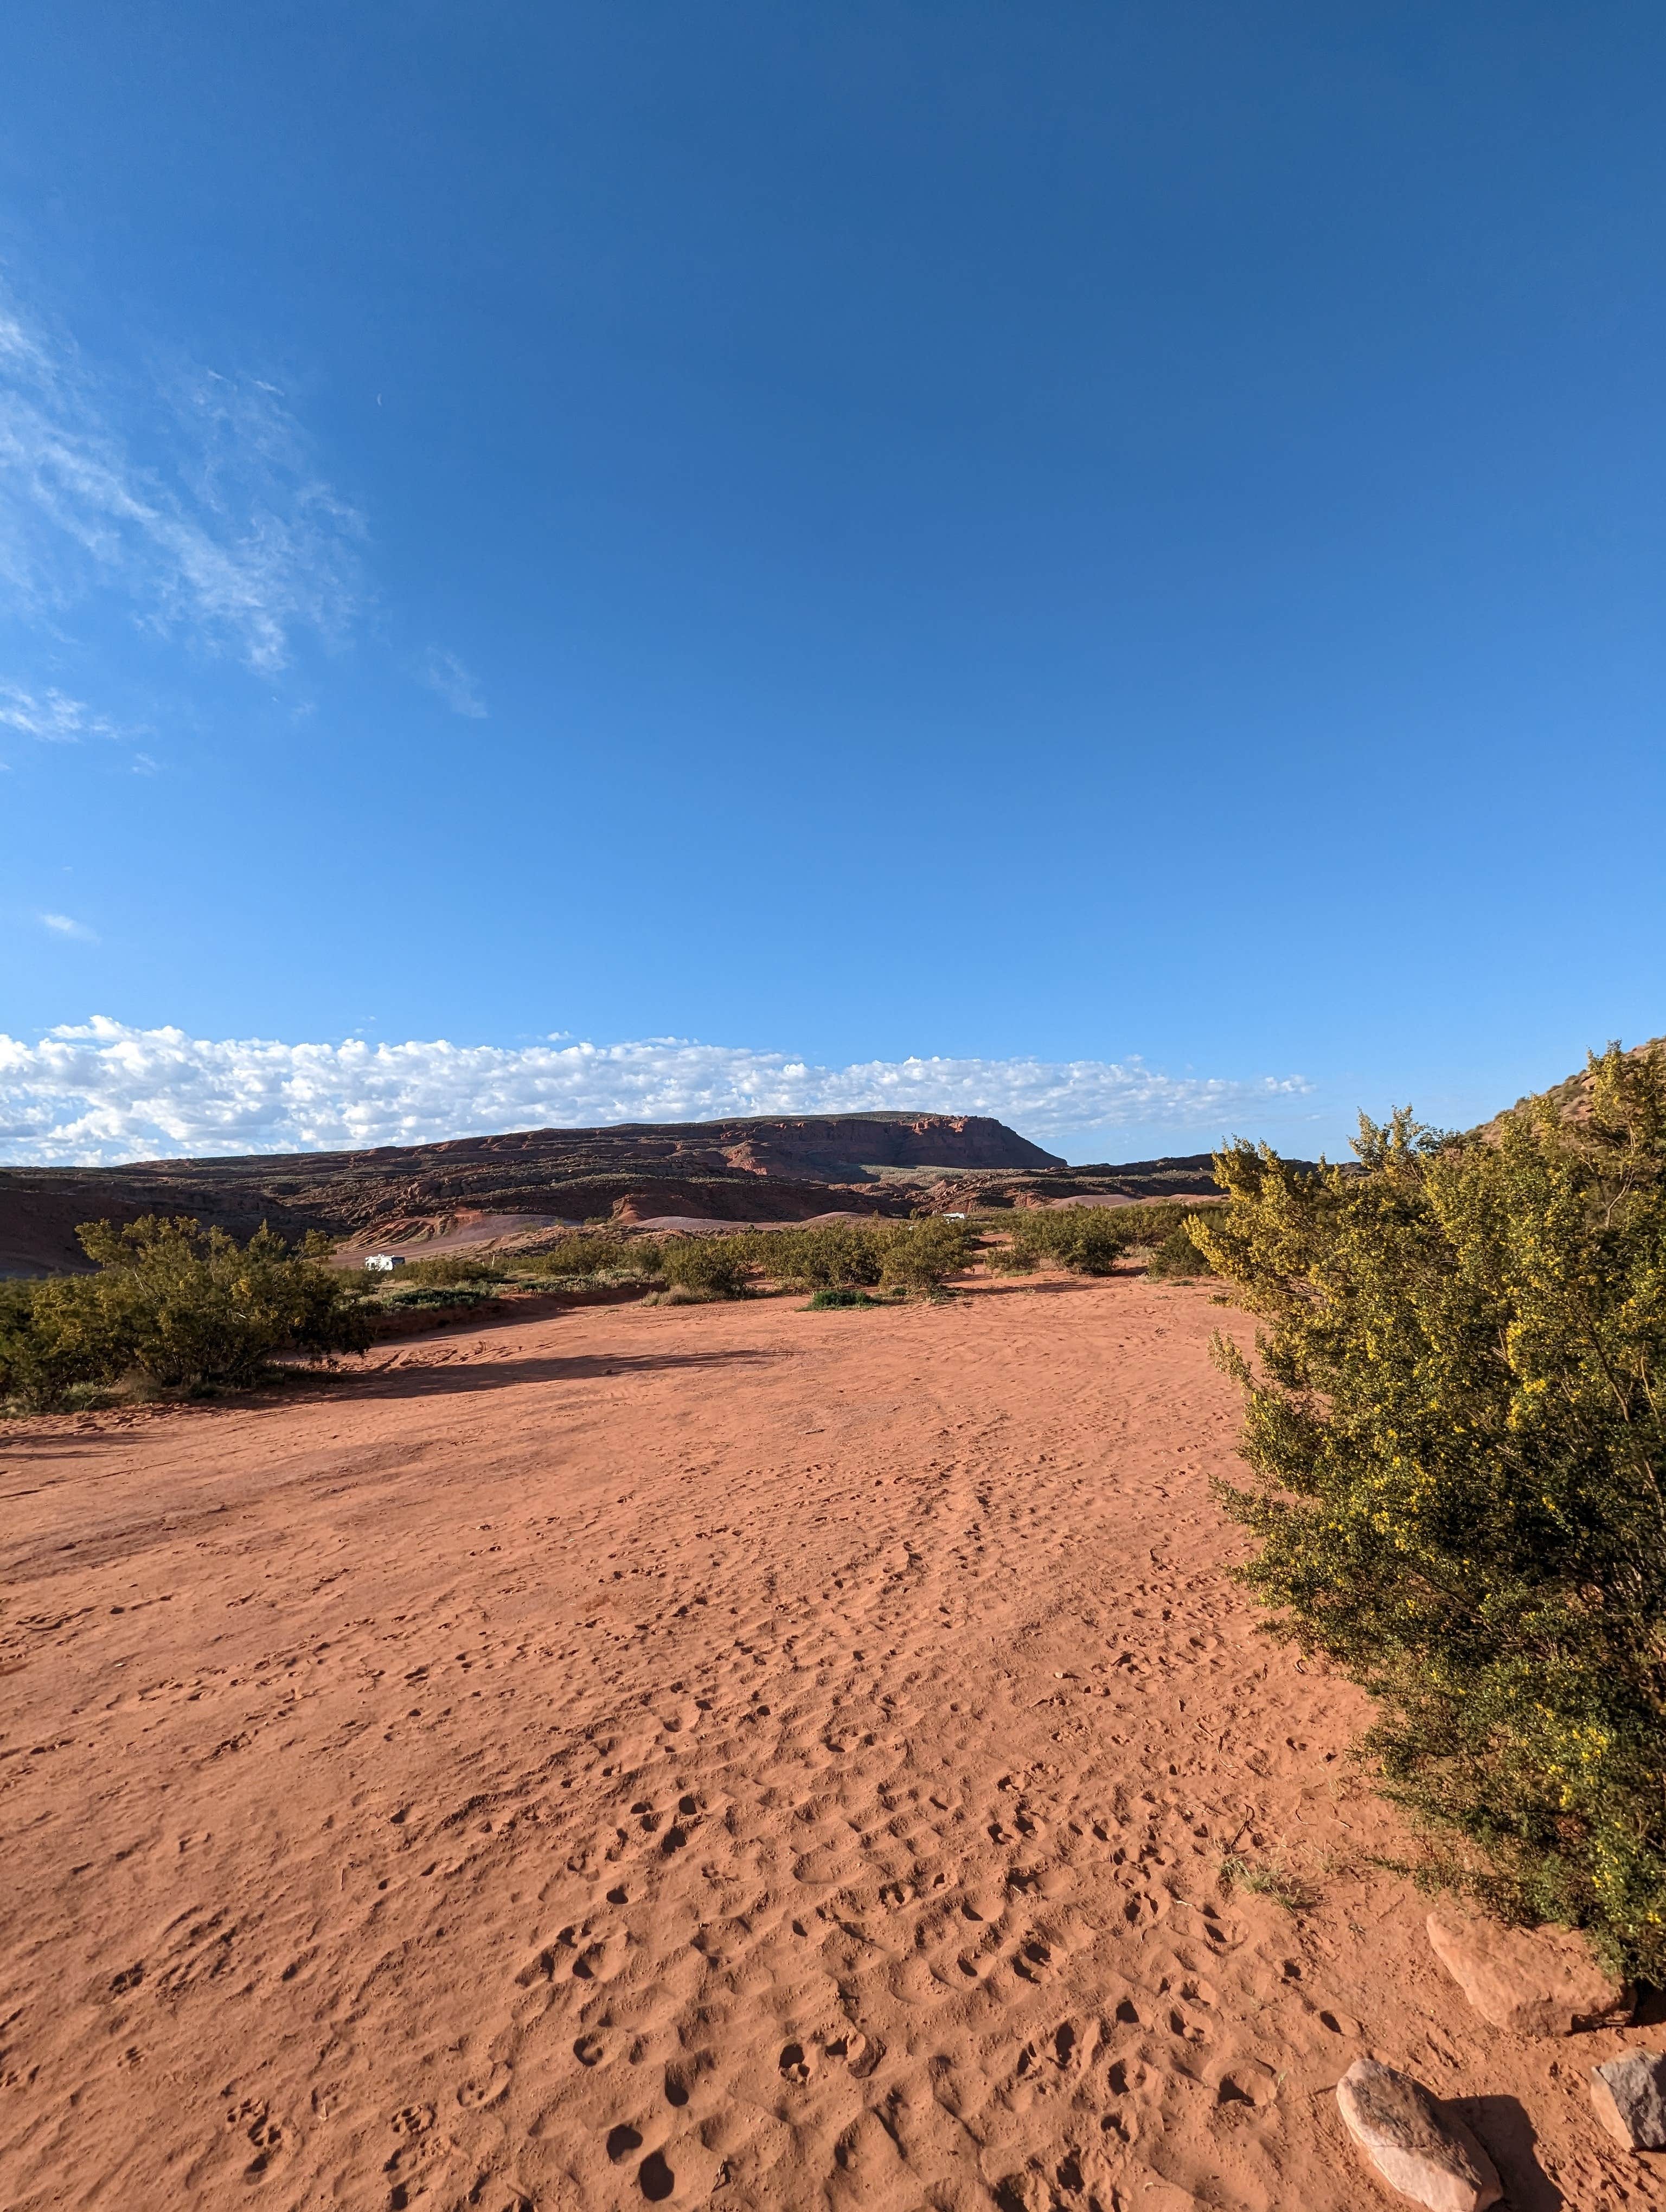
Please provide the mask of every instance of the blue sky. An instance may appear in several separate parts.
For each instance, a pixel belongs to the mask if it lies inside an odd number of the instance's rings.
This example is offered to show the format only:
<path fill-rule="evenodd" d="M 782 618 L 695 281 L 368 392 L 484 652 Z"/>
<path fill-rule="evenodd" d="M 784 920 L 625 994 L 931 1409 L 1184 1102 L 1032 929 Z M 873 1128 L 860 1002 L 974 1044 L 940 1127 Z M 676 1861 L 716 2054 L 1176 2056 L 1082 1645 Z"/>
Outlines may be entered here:
<path fill-rule="evenodd" d="M 1235 1127 L 1310 1152 L 1397 1101 L 1455 1125 L 1568 1072 L 1588 1046 L 1663 1030 L 1666 18 L 1647 6 L 744 5 L 12 3 L 0 17 L 0 1152 L 15 1158 L 364 1140 L 514 1123 L 862 1102 L 985 1105 L 1079 1159 L 1197 1149 Z"/>

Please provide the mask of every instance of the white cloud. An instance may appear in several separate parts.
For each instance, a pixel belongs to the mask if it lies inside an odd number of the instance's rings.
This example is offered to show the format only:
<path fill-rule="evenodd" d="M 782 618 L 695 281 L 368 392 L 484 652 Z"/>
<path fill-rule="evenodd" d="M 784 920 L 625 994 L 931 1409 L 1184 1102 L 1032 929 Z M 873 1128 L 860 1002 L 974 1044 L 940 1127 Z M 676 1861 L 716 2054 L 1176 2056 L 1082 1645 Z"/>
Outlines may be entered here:
<path fill-rule="evenodd" d="M 337 636 L 356 611 L 362 589 L 356 549 L 363 522 L 316 472 L 304 435 L 274 388 L 252 379 L 242 385 L 194 367 L 155 377 L 143 392 L 119 393 L 112 379 L 94 376 L 69 339 L 50 337 L 0 294 L 0 579 L 25 612 L 69 605 L 98 583 L 119 589 L 144 623 L 210 650 L 230 650 L 263 674 L 283 666 L 296 629 Z"/>
<path fill-rule="evenodd" d="M 118 738 L 125 734 L 119 727 L 82 702 L 51 687 L 39 696 L 15 684 L 0 680 L 0 729 L 9 729 L 48 743 L 75 743 L 83 737 Z"/>
<path fill-rule="evenodd" d="M 606 1045 L 550 1041 L 526 1048 L 457 1048 L 445 1042 L 291 1044 L 260 1040 L 206 1041 L 173 1028 L 138 1030 L 104 1018 L 54 1029 L 33 1045 L 0 1035 L 0 1156 L 15 1163 L 99 1163 L 143 1158 L 356 1148 L 532 1127 L 880 1109 L 991 1114 L 1039 1141 L 1061 1133 L 1154 1125 L 1198 1129 L 1201 1146 L 1226 1128 L 1306 1092 L 1300 1078 L 1243 1082 L 1164 1076 L 1138 1062 L 912 1059 L 827 1068 L 781 1054 L 666 1039 Z"/>
<path fill-rule="evenodd" d="M 41 913 L 38 918 L 42 925 L 49 930 L 64 937 L 84 942 L 98 942 L 97 933 L 89 927 L 71 917 L 58 913 Z"/>
<path fill-rule="evenodd" d="M 439 695 L 453 713 L 469 719 L 485 719 L 488 712 L 475 678 L 455 655 L 434 648 L 427 653 L 423 668 L 423 681 Z"/>

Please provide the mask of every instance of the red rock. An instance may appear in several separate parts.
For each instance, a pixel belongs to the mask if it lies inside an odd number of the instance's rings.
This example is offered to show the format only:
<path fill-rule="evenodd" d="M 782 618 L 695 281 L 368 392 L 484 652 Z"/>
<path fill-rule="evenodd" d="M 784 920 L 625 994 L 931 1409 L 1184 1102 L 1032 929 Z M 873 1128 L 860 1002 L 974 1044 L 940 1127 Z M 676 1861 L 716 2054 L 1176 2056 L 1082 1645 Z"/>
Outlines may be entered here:
<path fill-rule="evenodd" d="M 1565 2035 L 1601 2027 L 1622 2024 L 1630 2018 L 1635 1996 L 1630 1988 L 1596 1960 L 1583 1934 L 1552 1925 L 1522 1930 L 1442 1905 L 1428 1915 L 1426 1925 L 1432 1947 L 1477 2011 L 1495 2026 L 1524 2035 Z"/>
<path fill-rule="evenodd" d="M 1414 2079 L 1365 2057 L 1355 2060 L 1336 2087 L 1337 2102 L 1344 2124 L 1381 2177 L 1397 2191 L 1430 2212 L 1481 2212 L 1501 2201 L 1499 2178 L 1487 2154 L 1463 2122 L 1439 2107 L 1431 2093 Z"/>

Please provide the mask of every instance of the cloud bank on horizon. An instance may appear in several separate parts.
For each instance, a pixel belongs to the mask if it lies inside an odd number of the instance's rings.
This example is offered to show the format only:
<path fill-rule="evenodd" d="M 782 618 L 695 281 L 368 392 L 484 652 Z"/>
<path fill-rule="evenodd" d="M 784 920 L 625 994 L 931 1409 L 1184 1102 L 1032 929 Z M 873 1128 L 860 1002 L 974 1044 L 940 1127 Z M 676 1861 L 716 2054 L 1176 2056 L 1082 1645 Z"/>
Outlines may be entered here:
<path fill-rule="evenodd" d="M 992 1115 L 1033 1138 L 1161 1123 L 1218 1134 L 1231 1121 L 1305 1095 L 1310 1086 L 1298 1076 L 1247 1081 L 1163 1075 L 1140 1062 L 933 1058 L 820 1066 L 781 1053 L 666 1038 L 602 1045 L 553 1038 L 526 1048 L 455 1047 L 442 1041 L 319 1043 L 196 1039 L 173 1027 L 143 1030 L 98 1016 L 85 1024 L 57 1026 L 33 1045 L 0 1034 L 0 1158 L 13 1164 L 110 1164 L 140 1158 L 354 1149 L 536 1127 L 708 1120 L 739 1115 L 895 1109 Z"/>

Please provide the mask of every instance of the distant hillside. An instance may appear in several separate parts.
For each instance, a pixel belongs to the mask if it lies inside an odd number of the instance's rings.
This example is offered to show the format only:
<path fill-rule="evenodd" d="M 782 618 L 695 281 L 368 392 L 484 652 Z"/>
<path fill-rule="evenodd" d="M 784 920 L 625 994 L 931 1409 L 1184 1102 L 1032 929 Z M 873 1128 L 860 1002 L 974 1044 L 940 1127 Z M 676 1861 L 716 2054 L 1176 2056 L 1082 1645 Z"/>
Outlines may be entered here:
<path fill-rule="evenodd" d="M 89 1218 L 125 1222 L 148 1212 L 186 1213 L 245 1237 L 263 1221 L 291 1237 L 315 1229 L 353 1243 L 427 1240 L 508 1216 L 534 1224 L 605 1218 L 624 1222 L 672 1216 L 725 1220 L 794 1220 L 833 1210 L 905 1213 L 947 1175 L 1049 1177 L 1066 1164 L 991 1117 L 879 1112 L 866 1115 L 765 1117 L 702 1123 L 545 1130 L 356 1152 L 173 1160 L 95 1169 L 0 1169 L 0 1273 L 34 1273 L 84 1265 L 73 1231 Z"/>
<path fill-rule="evenodd" d="M 1529 1094 L 1486 1124 L 1484 1132 L 1495 1130 L 1509 1113 L 1518 1112 L 1542 1097 L 1554 1103 L 1562 1113 L 1570 1119 L 1582 1121 L 1589 1117 L 1591 1081 L 1588 1069 L 1581 1069 L 1540 1094 Z M 1630 1048 L 1626 1056 L 1634 1058 L 1666 1046 L 1666 1036 Z"/>

